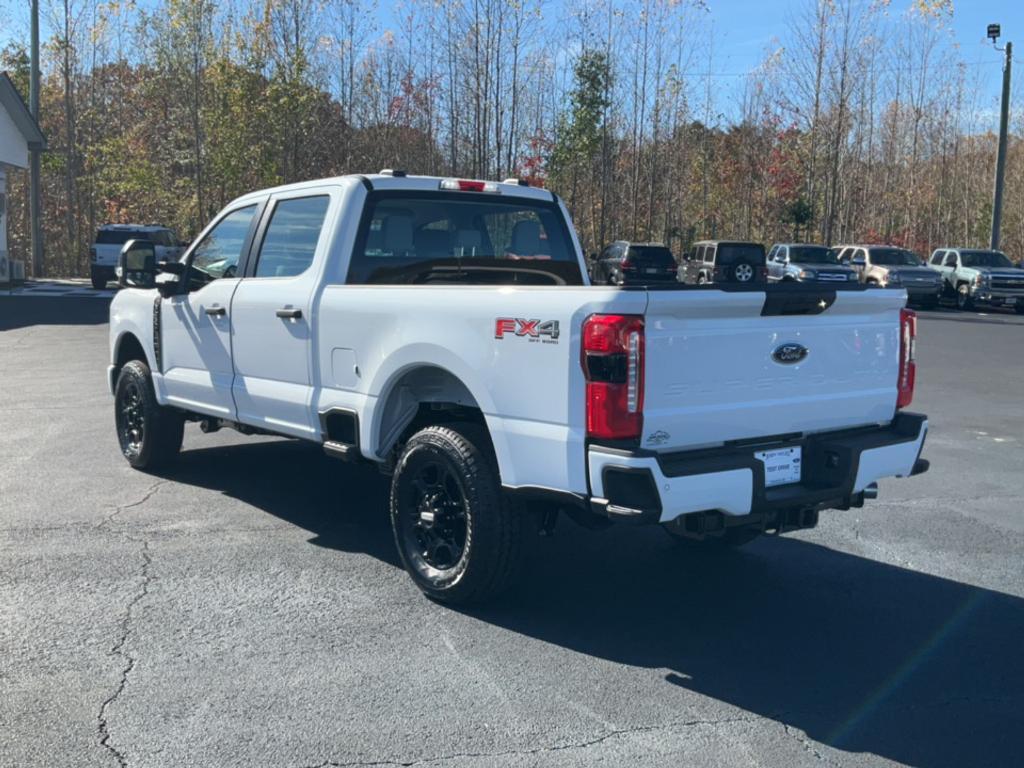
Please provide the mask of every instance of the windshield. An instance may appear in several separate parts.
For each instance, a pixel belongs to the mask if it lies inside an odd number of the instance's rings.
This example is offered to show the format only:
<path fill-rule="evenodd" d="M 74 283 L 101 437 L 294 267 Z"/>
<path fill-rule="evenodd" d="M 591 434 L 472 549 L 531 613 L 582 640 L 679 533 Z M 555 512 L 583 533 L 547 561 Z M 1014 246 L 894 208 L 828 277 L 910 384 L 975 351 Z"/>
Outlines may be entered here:
<path fill-rule="evenodd" d="M 997 251 L 961 251 L 960 253 L 963 264 L 968 267 L 981 267 L 1010 268 L 1013 266 L 1009 259 L 1002 253 Z"/>
<path fill-rule="evenodd" d="M 838 260 L 834 250 L 821 246 L 789 246 L 790 259 L 792 262 L 806 264 L 838 264 Z"/>
<path fill-rule="evenodd" d="M 554 202 L 479 193 L 438 191 L 434 192 L 375 192 L 368 202 L 349 273 L 348 283 L 400 284 L 421 283 L 582 285 L 582 275 L 564 218 Z"/>
<path fill-rule="evenodd" d="M 876 265 L 897 266 L 922 266 L 921 259 L 911 252 L 902 249 L 888 248 L 883 248 L 879 249 L 871 249 L 871 262 Z"/>

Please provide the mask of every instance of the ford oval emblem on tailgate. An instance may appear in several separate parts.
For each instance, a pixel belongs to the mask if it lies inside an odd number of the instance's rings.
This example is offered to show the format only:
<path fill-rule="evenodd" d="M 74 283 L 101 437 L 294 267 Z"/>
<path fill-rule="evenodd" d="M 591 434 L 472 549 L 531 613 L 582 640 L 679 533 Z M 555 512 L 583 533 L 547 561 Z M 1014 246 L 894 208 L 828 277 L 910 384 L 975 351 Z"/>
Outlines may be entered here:
<path fill-rule="evenodd" d="M 805 359 L 808 354 L 808 349 L 802 345 L 797 343 L 786 343 L 775 348 L 772 353 L 772 359 L 778 363 L 783 364 L 795 364 Z"/>

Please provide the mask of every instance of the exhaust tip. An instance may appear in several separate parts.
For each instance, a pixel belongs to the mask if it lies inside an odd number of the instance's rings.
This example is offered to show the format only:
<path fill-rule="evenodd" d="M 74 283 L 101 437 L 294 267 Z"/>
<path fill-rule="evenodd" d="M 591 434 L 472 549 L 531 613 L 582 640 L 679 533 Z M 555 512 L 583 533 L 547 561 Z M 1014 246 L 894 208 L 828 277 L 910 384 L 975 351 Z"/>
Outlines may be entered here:
<path fill-rule="evenodd" d="M 878 495 L 878 488 L 877 483 L 872 483 L 865 487 L 862 493 L 865 500 L 870 500 L 877 499 Z"/>

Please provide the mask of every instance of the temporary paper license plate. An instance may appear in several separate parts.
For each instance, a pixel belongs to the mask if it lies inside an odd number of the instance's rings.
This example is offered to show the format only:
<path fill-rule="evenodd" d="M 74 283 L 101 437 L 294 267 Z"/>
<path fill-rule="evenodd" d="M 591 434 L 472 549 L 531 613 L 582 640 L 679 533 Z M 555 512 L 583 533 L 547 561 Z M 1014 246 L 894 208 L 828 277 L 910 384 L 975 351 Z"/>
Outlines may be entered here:
<path fill-rule="evenodd" d="M 801 448 L 798 446 L 754 452 L 754 457 L 764 463 L 766 487 L 800 482 L 801 476 Z"/>

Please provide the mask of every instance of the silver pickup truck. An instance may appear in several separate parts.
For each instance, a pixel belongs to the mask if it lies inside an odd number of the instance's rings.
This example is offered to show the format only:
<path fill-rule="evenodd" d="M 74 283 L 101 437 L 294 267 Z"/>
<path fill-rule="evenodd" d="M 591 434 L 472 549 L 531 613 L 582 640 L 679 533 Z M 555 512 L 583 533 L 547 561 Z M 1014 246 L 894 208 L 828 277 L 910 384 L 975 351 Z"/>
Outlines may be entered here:
<path fill-rule="evenodd" d="M 941 275 L 946 295 L 955 296 L 958 308 L 968 311 L 978 305 L 1013 307 L 1017 313 L 1024 314 L 1024 269 L 1017 267 L 1001 252 L 989 250 L 954 248 L 935 249 L 929 261 L 929 267 Z"/>

